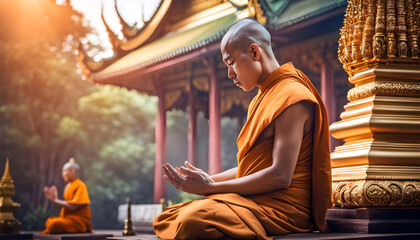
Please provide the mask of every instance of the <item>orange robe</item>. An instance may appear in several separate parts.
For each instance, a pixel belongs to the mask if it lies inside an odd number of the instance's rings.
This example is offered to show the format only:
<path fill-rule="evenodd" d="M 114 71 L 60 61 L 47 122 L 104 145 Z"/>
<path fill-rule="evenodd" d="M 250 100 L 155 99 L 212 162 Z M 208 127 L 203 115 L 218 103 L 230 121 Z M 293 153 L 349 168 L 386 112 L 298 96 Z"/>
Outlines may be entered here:
<path fill-rule="evenodd" d="M 75 211 L 62 207 L 60 217 L 49 217 L 46 222 L 46 229 L 42 233 L 48 234 L 69 233 L 83 233 L 92 231 L 91 218 L 91 212 L 89 207 L 87 206 L 90 202 L 86 185 L 79 179 L 77 179 L 67 185 L 64 192 L 64 200 L 68 203 L 72 204 L 85 205 L 85 206 Z"/>
<path fill-rule="evenodd" d="M 200 200 L 191 201 L 170 207 L 154 219 L 154 231 L 160 238 L 173 239 L 210 239 L 223 238 L 246 239 L 272 239 L 272 236 L 297 232 L 310 232 L 314 230 L 329 231 L 325 219 L 326 210 L 331 206 L 331 174 L 328 123 L 325 108 L 317 91 L 306 77 L 289 62 L 275 70 L 263 83 L 258 93 L 249 106 L 247 121 L 238 138 L 237 143 L 239 151 L 237 155 L 238 163 L 237 178 L 251 174 L 272 165 L 273 138 L 265 139 L 257 145 L 253 146 L 261 133 L 285 108 L 300 101 L 308 101 L 316 104 L 316 113 L 313 131 L 303 137 L 295 171 L 289 188 L 258 195 L 241 196 L 233 193 L 209 195 Z"/>

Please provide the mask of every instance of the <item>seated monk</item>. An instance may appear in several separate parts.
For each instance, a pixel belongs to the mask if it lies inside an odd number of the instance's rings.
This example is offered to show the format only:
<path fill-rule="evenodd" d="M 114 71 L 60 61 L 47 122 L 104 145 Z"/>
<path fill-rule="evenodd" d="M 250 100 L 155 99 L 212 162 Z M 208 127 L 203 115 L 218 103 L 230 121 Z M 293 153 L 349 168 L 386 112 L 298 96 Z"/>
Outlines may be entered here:
<path fill-rule="evenodd" d="M 64 165 L 62 171 L 62 177 L 67 184 L 64 191 L 64 200 L 58 199 L 58 194 L 56 186 L 48 187 L 44 187 L 44 193 L 47 199 L 56 204 L 62 207 L 60 217 L 49 217 L 46 222 L 46 229 L 40 233 L 48 234 L 71 233 L 83 233 L 92 231 L 91 218 L 91 212 L 89 207 L 90 201 L 86 185 L 78 177 L 80 169 L 79 165 L 71 158 L 69 162 Z"/>
<path fill-rule="evenodd" d="M 325 220 L 326 211 L 331 205 L 331 175 L 328 121 L 325 108 L 317 91 L 304 74 L 289 63 L 280 66 L 275 57 L 271 47 L 271 37 L 268 31 L 256 21 L 246 19 L 238 22 L 231 27 L 221 41 L 221 52 L 228 69 L 228 76 L 239 87 L 248 92 L 257 86 L 260 90 L 249 105 L 247 120 L 238 137 L 237 167 L 212 176 L 186 162 L 184 166 L 174 168 L 167 163 L 162 166 L 163 178 L 179 190 L 194 194 L 205 195 L 202 199 L 179 204 L 169 207 L 154 219 L 153 228 L 159 238 L 170 239 L 271 239 L 276 235 L 312 232 L 316 230 L 324 232 L 329 230 Z"/>

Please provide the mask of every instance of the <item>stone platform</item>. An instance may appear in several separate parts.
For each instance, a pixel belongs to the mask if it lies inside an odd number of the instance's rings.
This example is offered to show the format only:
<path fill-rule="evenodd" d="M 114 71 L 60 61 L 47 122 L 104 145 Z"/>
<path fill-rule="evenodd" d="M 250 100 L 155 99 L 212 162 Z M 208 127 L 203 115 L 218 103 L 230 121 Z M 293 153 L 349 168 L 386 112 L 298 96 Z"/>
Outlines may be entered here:
<path fill-rule="evenodd" d="M 114 236 L 112 234 L 100 233 L 87 233 L 67 234 L 48 234 L 34 233 L 33 240 L 105 240 L 109 237 L 110 237 Z"/>
<path fill-rule="evenodd" d="M 292 234 L 281 236 L 275 237 L 274 240 L 304 240 L 302 239 L 310 240 L 308 239 L 315 240 L 361 240 L 366 240 L 370 239 L 381 240 L 416 240 L 420 239 L 420 233 L 411 233 L 389 234 L 368 234 L 346 233 L 299 233 L 297 234 Z M 154 235 L 145 235 L 127 236 L 112 237 L 108 237 L 107 240 L 162 240 Z"/>
<path fill-rule="evenodd" d="M 32 240 L 33 238 L 33 234 L 31 233 L 14 233 L 12 234 L 0 233 L 0 240 Z"/>
<path fill-rule="evenodd" d="M 388 207 L 390 208 L 368 208 L 346 209 L 329 209 L 326 216 L 327 222 L 332 232 L 347 233 L 420 233 L 420 208 L 401 208 L 393 207 L 395 208 Z"/>

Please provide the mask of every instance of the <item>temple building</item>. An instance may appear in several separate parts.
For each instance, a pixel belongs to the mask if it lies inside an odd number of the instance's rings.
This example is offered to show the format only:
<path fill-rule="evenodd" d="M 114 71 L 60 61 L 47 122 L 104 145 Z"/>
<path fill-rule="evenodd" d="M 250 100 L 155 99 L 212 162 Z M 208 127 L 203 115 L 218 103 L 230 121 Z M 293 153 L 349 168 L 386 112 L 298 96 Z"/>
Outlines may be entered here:
<path fill-rule="evenodd" d="M 220 40 L 231 25 L 244 18 L 253 18 L 267 27 L 272 35 L 272 43 L 276 56 L 281 64 L 291 61 L 298 68 L 307 74 L 321 94 L 326 105 L 330 123 L 334 122 L 346 101 L 346 93 L 351 86 L 337 56 L 339 29 L 342 28 L 347 0 L 280 0 L 274 1 L 258 0 L 162 0 L 153 17 L 139 29 L 129 26 L 120 15 L 116 1 L 115 7 L 122 29 L 123 39 L 119 39 L 116 33 L 111 31 L 103 15 L 102 19 L 107 29 L 114 53 L 111 58 L 96 63 L 85 54 L 82 45 L 79 51 L 79 59 L 84 73 L 91 82 L 102 84 L 111 84 L 132 89 L 158 97 L 156 132 L 156 147 L 154 201 L 166 196 L 166 186 L 161 177 L 160 166 L 166 162 L 165 142 L 166 136 L 166 112 L 176 108 L 188 112 L 189 117 L 188 136 L 188 161 L 195 166 L 197 159 L 197 114 L 200 110 L 209 120 L 208 172 L 212 174 L 222 171 L 221 156 L 221 116 L 238 118 L 238 124 L 243 125 L 249 103 L 255 94 L 257 89 L 247 93 L 237 87 L 227 76 L 227 71 L 220 52 Z M 334 146 L 340 142 L 331 139 Z"/>
<path fill-rule="evenodd" d="M 166 188 L 161 178 L 160 165 L 166 162 L 165 144 L 166 132 L 166 112 L 172 109 L 180 109 L 189 113 L 188 140 L 188 162 L 196 163 L 197 112 L 201 111 L 209 120 L 209 145 L 208 168 L 210 175 L 221 171 L 221 116 L 237 118 L 241 127 L 249 103 L 256 91 L 245 93 L 230 81 L 219 50 L 220 39 L 231 25 L 244 18 L 252 18 L 260 22 L 270 31 L 275 54 L 280 64 L 290 61 L 307 75 L 318 89 L 326 106 L 330 124 L 332 152 L 332 201 L 335 208 L 330 210 L 327 215 L 329 225 L 333 231 L 343 231 L 368 233 L 379 232 L 418 232 L 420 225 L 420 69 L 419 43 L 420 23 L 420 0 L 228 0 L 162 0 L 154 16 L 139 29 L 134 28 L 125 23 L 116 8 L 122 27 L 124 38 L 120 39 L 108 28 L 109 38 L 113 46 L 114 57 L 94 63 L 80 48 L 79 57 L 84 73 L 90 81 L 102 84 L 112 84 L 138 90 L 158 97 L 158 109 L 156 129 L 156 158 L 154 196 L 155 203 L 166 194 Z"/>

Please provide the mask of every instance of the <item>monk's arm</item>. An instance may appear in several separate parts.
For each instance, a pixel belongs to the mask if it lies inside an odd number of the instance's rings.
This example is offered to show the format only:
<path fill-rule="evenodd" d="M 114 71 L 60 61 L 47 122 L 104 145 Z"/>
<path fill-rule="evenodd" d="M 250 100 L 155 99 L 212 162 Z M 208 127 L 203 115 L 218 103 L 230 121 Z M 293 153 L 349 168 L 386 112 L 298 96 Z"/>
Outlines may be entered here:
<path fill-rule="evenodd" d="M 53 186 L 50 188 L 46 186 L 43 191 L 47 199 L 54 203 L 58 205 L 69 209 L 75 211 L 85 206 L 87 205 L 85 204 L 71 204 L 63 200 L 58 199 L 58 192 L 56 186 Z"/>
<path fill-rule="evenodd" d="M 227 180 L 231 180 L 236 178 L 237 168 L 238 167 L 236 167 L 217 174 L 211 175 L 211 179 L 216 182 L 227 181 Z"/>
<path fill-rule="evenodd" d="M 229 193 L 231 192 L 243 195 L 247 195 L 260 194 L 280 189 L 285 189 L 289 188 L 297 161 L 304 133 L 304 127 L 310 116 L 311 112 L 307 104 L 300 102 L 289 107 L 275 119 L 274 127 L 275 126 L 273 153 L 273 164 L 269 167 L 252 174 L 240 178 L 222 182 L 213 183 L 211 188 L 210 193 Z"/>
<path fill-rule="evenodd" d="M 248 195 L 261 194 L 280 189 L 285 189 L 289 188 L 297 161 L 304 133 L 305 124 L 312 118 L 312 108 L 307 103 L 299 102 L 289 107 L 280 114 L 274 121 L 275 132 L 274 134 L 273 157 L 273 164 L 269 167 L 252 174 L 239 178 L 219 182 L 215 182 L 212 178 L 202 171 L 197 171 L 193 169 L 184 167 L 179 168 L 178 171 L 168 164 L 163 165 L 164 178 L 178 189 L 190 193 L 202 195 L 206 195 L 220 193 L 236 193 L 242 195 Z"/>
<path fill-rule="evenodd" d="M 52 202 L 62 207 L 63 207 L 67 208 L 73 211 L 76 211 L 85 206 L 87 205 L 85 204 L 72 204 L 65 201 L 66 200 L 54 199 L 56 200 L 52 200 Z"/>

